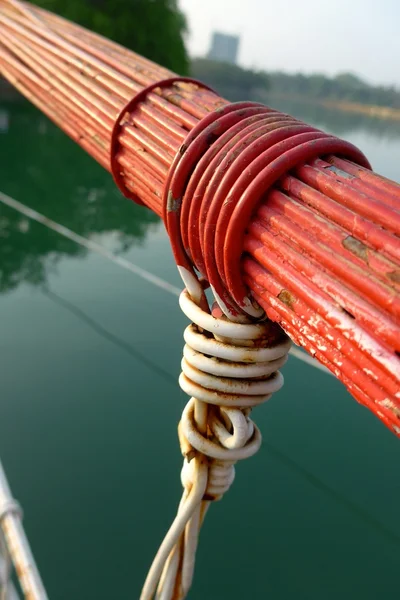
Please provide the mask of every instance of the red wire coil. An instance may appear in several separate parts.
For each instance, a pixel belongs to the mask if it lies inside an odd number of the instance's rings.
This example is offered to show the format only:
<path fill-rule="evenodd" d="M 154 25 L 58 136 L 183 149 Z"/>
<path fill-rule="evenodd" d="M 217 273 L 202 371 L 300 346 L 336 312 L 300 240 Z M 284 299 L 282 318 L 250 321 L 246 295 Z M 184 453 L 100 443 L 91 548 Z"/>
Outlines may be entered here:
<path fill-rule="evenodd" d="M 300 297 L 294 310 L 278 300 L 281 287 L 273 275 L 250 260 L 245 261 L 246 273 L 242 272 L 243 265 L 241 258 L 245 250 L 258 251 L 260 264 L 268 244 L 263 237 L 272 235 L 268 230 L 254 223 L 254 214 L 260 203 L 265 200 L 256 217 L 270 219 L 270 204 L 279 202 L 279 191 L 272 187 L 293 170 L 322 156 L 333 154 L 352 161 L 363 168 L 371 168 L 365 156 L 352 144 L 322 132 L 287 115 L 258 104 L 248 102 L 231 104 L 207 115 L 189 134 L 171 166 L 163 194 L 164 217 L 177 265 L 196 275 L 195 269 L 210 283 L 223 311 L 233 318 L 243 312 L 257 317 L 257 306 L 251 309 L 246 285 L 252 283 L 253 299 L 264 306 L 268 303 L 267 315 L 282 324 L 293 340 L 305 347 L 312 353 L 315 348 L 325 348 L 326 363 L 330 368 L 337 363 L 337 374 L 359 402 L 376 413 L 378 404 L 380 419 L 399 436 L 397 400 L 398 383 L 381 357 L 384 348 L 376 347 L 376 357 L 364 353 L 359 347 L 357 337 L 346 337 L 340 329 L 336 329 L 328 313 L 333 313 L 330 299 L 318 286 L 314 292 L 319 299 L 315 306 L 316 314 L 325 303 L 327 307 L 326 320 L 314 318 L 309 306 L 312 299 L 302 302 Z M 367 304 L 363 314 L 363 301 L 358 297 L 358 309 L 369 326 L 370 309 Z M 369 280 L 360 280 L 354 275 L 356 285 L 368 295 Z M 389 322 L 382 325 L 382 331 L 390 337 L 392 329 Z M 348 332 L 352 329 L 351 317 L 344 315 Z M 282 261 L 289 249 L 282 243 Z M 343 315 L 337 310 L 336 322 L 343 322 Z M 383 317 L 374 315 L 377 328 Z M 302 276 L 292 271 L 293 280 Z M 249 226 L 252 235 L 244 239 Z M 370 347 L 374 348 L 374 341 L 369 339 Z M 290 274 L 290 268 L 286 265 L 286 272 Z"/>
<path fill-rule="evenodd" d="M 176 76 L 155 82 L 145 87 L 134 96 L 119 112 L 114 123 L 111 135 L 110 150 L 110 168 L 114 181 L 121 192 L 125 197 L 132 200 L 140 205 L 146 205 L 140 198 L 127 187 L 125 175 L 118 160 L 118 154 L 121 147 L 119 137 L 122 131 L 124 124 L 130 120 L 139 104 L 144 101 L 150 92 L 157 89 L 169 88 L 178 83 L 193 83 L 202 88 L 209 91 L 213 91 L 211 88 L 195 79 L 187 77 Z"/>
<path fill-rule="evenodd" d="M 354 148 L 278 112 L 250 102 L 227 108 L 229 103 L 198 82 L 181 77 L 82 28 L 32 5 L 28 10 L 39 17 L 39 21 L 9 6 L 0 20 L 1 39 L 0 54 L 5 76 L 106 169 L 111 169 L 122 194 L 165 216 L 178 263 L 194 274 L 197 268 L 217 288 L 226 311 L 263 313 L 247 299 L 246 284 L 268 317 L 277 323 L 299 344 L 340 379 L 358 401 L 367 406 L 400 437 L 400 194 L 400 186 L 372 172 Z M 188 276 L 185 282 L 202 301 L 197 284 Z M 320 144 L 310 160 L 304 161 Z M 332 145 L 341 156 L 334 156 Z"/>
<path fill-rule="evenodd" d="M 270 318 L 281 323 L 292 339 L 313 353 L 318 348 L 319 359 L 338 375 L 358 401 L 375 412 L 379 404 L 379 416 L 385 424 L 398 434 L 398 419 L 392 407 L 397 405 L 397 381 L 388 368 L 380 346 L 374 356 L 364 352 L 352 336 L 352 318 L 338 312 L 336 322 L 345 323 L 347 334 L 336 328 L 332 320 L 332 303 L 322 288 L 316 287 L 313 293 L 319 298 L 315 305 L 316 315 L 326 304 L 327 312 L 323 319 L 313 318 L 313 303 L 308 290 L 302 301 L 302 273 L 307 270 L 307 259 L 303 260 L 298 272 L 285 265 L 285 271 L 280 274 L 280 264 L 269 255 L 269 244 L 272 239 L 275 254 L 281 248 L 282 262 L 290 250 L 269 227 L 270 219 L 278 219 L 281 227 L 307 247 L 311 240 L 295 229 L 295 208 L 290 203 L 291 218 L 285 220 L 281 209 L 288 199 L 280 190 L 304 184 L 291 176 L 291 172 L 306 171 L 301 178 L 313 180 L 309 165 L 317 163 L 331 167 L 320 158 L 332 154 L 340 156 L 334 160 L 350 159 L 367 173 L 370 166 L 364 155 L 352 145 L 289 116 L 252 101 L 225 105 L 202 118 L 186 137 L 169 168 L 162 199 L 163 214 L 177 265 L 210 283 L 223 311 L 233 318 L 246 314 L 257 318 L 263 314 L 257 303 L 262 305 Z M 171 78 L 145 88 L 130 101 L 120 113 L 112 135 L 112 171 L 117 184 L 126 197 L 139 201 L 124 185 L 125 174 L 117 160 L 119 146 L 118 137 L 125 122 L 134 121 L 136 109 L 153 89 L 171 86 L 182 81 L 196 82 L 179 78 Z M 393 345 L 392 325 L 382 314 L 376 315 L 373 308 L 361 298 L 357 297 L 358 320 L 371 328 L 371 319 L 382 332 L 383 338 Z M 368 279 L 360 279 L 357 272 L 348 271 L 346 279 L 353 278 L 355 287 L 382 305 L 386 302 L 384 291 L 371 285 Z M 281 283 L 291 274 L 292 278 L 286 285 L 299 291 L 297 303 L 290 311 L 280 299 Z M 377 219 L 387 219 L 384 211 L 370 203 L 361 209 L 368 213 L 374 212 Z M 324 185 L 336 187 L 338 176 L 330 178 L 328 170 Z M 313 219 L 312 227 L 323 227 L 323 236 L 336 234 Z M 241 260 L 246 251 L 257 257 L 261 266 L 248 259 Z M 377 255 L 376 264 L 377 273 L 386 266 Z M 299 216 L 303 228 L 307 228 L 304 211 Z M 374 229 L 374 235 L 380 235 L 387 247 L 386 235 Z M 340 262 L 334 259 L 331 269 L 342 268 Z M 368 176 L 364 175 L 365 183 L 360 183 L 368 192 Z M 302 260 L 299 254 L 290 257 L 291 262 Z M 349 189 L 349 201 L 358 200 Z M 324 278 L 335 287 L 335 281 L 323 274 Z M 251 286 L 253 305 L 250 300 L 247 285 Z M 322 263 L 330 263 L 326 251 Z M 347 291 L 346 303 L 351 299 L 351 291 Z M 341 294 L 341 284 L 337 283 L 337 294 Z M 313 252 L 324 252 L 320 248 L 314 247 Z M 374 340 L 369 339 L 370 347 L 374 348 Z"/>
<path fill-rule="evenodd" d="M 280 178 L 309 160 L 332 153 L 351 160 L 363 167 L 370 168 L 367 158 L 353 145 L 323 132 L 287 115 L 253 102 L 229 104 L 207 115 L 190 132 L 170 168 L 163 195 L 164 217 L 177 264 L 195 274 L 193 267 L 210 283 L 226 314 L 236 316 L 244 312 L 257 317 L 257 307 L 252 308 L 241 270 L 240 259 L 243 252 L 244 236 L 252 215 L 263 197 Z"/>

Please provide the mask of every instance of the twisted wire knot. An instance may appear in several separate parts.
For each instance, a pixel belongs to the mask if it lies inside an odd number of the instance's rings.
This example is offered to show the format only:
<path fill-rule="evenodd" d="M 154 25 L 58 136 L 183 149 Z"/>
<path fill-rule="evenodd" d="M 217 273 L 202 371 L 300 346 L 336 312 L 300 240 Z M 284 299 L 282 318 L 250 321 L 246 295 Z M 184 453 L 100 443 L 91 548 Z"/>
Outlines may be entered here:
<path fill-rule="evenodd" d="M 205 497 L 209 500 L 220 499 L 229 488 L 234 479 L 234 465 L 237 461 L 248 458 L 257 452 L 261 443 L 261 433 L 250 417 L 251 408 L 268 400 L 273 392 L 277 391 L 283 386 L 283 378 L 278 369 L 286 362 L 290 342 L 280 329 L 268 321 L 256 324 L 246 324 L 232 323 L 224 317 L 216 318 L 203 311 L 193 301 L 185 290 L 180 297 L 180 304 L 184 313 L 195 321 L 184 332 L 185 345 L 182 362 L 182 371 L 179 381 L 181 387 L 191 398 L 184 409 L 179 429 L 179 435 L 182 452 L 186 459 L 183 469 L 182 481 L 185 488 L 193 483 L 194 468 L 188 468 L 196 451 L 208 458 L 208 479 Z M 208 405 L 207 427 L 201 431 L 195 418 L 196 402 Z"/>
<path fill-rule="evenodd" d="M 208 466 L 208 472 L 207 487 L 202 500 L 209 501 L 213 501 L 221 499 L 224 494 L 228 491 L 235 478 L 235 473 L 234 462 L 213 460 Z M 181 480 L 182 486 L 188 490 L 193 486 L 195 479 L 197 475 L 194 461 L 185 460 L 181 472 Z"/>
<path fill-rule="evenodd" d="M 278 369 L 285 364 L 291 343 L 279 326 L 267 320 L 256 323 L 245 322 L 239 323 L 230 321 L 223 315 L 217 317 L 215 309 L 212 315 L 199 306 L 185 289 L 180 298 L 180 305 L 183 311 L 192 322 L 184 332 L 185 345 L 183 353 L 182 370 L 179 381 L 181 388 L 191 397 L 183 411 L 178 430 L 181 449 L 184 459 L 180 480 L 184 489 L 177 516 L 156 556 L 143 589 L 141 600 L 148 600 L 156 595 L 157 600 L 177 600 L 185 598 L 192 582 L 199 531 L 210 501 L 219 500 L 229 489 L 235 478 L 235 462 L 254 456 L 261 444 L 261 433 L 250 417 L 251 409 L 269 399 L 273 393 L 283 386 L 283 378 Z"/>

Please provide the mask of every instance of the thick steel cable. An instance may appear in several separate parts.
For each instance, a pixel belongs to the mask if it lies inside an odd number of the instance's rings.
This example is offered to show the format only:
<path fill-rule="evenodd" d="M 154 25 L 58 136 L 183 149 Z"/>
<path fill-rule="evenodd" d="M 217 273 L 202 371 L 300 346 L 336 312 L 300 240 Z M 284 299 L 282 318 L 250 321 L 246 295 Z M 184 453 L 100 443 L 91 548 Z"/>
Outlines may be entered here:
<path fill-rule="evenodd" d="M 121 47 L 41 9 L 16 0 L 0 2 L 0 71 L 22 92 L 112 173 L 122 193 L 163 216 L 172 242 L 175 258 L 188 291 L 182 295 L 181 307 L 194 324 L 187 329 L 180 385 L 192 397 L 184 411 L 179 430 L 184 463 L 182 478 L 184 491 L 178 514 L 157 555 L 141 596 L 146 599 L 184 598 L 191 583 L 198 533 L 209 501 L 220 498 L 232 482 L 234 461 L 251 455 L 259 446 L 261 436 L 249 417 L 249 409 L 268 398 L 283 383 L 277 371 L 288 350 L 281 332 L 276 338 L 271 321 L 251 322 L 265 316 L 281 325 L 293 340 L 318 358 L 346 385 L 356 399 L 374 412 L 393 431 L 400 436 L 400 330 L 399 326 L 400 244 L 400 186 L 373 173 L 366 158 L 350 144 L 268 107 L 248 102 L 231 105 L 202 84 L 182 78 Z M 220 309 L 211 316 L 199 275 L 211 284 Z M 229 333 L 224 333 L 227 317 L 231 320 Z M 255 354 L 248 365 L 249 345 Z"/>
<path fill-rule="evenodd" d="M 395 432 L 399 434 L 400 340 L 399 316 L 400 256 L 400 187 L 368 170 L 367 165 L 354 163 L 352 156 L 335 156 L 335 149 L 321 148 L 321 154 L 299 162 L 269 188 L 266 184 L 247 194 L 260 202 L 249 219 L 243 217 L 243 225 L 249 225 L 242 244 L 232 244 L 233 252 L 222 257 L 223 219 L 220 215 L 215 244 L 204 220 L 212 193 L 207 187 L 207 176 L 200 183 L 195 193 L 208 195 L 198 214 L 198 195 L 193 196 L 194 178 L 185 193 L 193 202 L 185 202 L 181 214 L 183 244 L 194 253 L 193 262 L 203 270 L 202 255 L 208 258 L 208 270 L 215 271 L 211 250 L 215 251 L 219 278 L 226 288 L 236 289 L 240 272 L 240 301 L 247 285 L 251 291 L 250 307 L 256 299 L 272 320 L 279 322 L 294 340 L 324 364 L 342 381 L 357 400 L 368 407 Z M 173 73 L 95 34 L 37 7 L 16 1 L 2 0 L 0 16 L 0 62 L 2 74 L 105 167 L 111 171 L 111 161 L 117 164 L 126 190 L 161 216 L 165 181 L 182 144 L 196 125 L 214 111 L 228 105 L 226 101 L 196 83 L 174 81 L 170 88 L 152 89 L 124 118 L 118 132 L 118 152 L 110 156 L 112 134 L 117 118 L 136 95 L 159 81 L 177 77 Z M 247 131 L 255 149 L 268 124 L 260 106 L 260 112 L 248 126 Z M 314 130 L 290 117 L 270 110 L 277 127 L 300 128 L 304 135 Z M 228 241 L 237 234 L 241 221 L 239 217 Z M 218 179 L 229 158 L 218 163 Z M 199 219 L 199 238 L 193 224 Z"/>

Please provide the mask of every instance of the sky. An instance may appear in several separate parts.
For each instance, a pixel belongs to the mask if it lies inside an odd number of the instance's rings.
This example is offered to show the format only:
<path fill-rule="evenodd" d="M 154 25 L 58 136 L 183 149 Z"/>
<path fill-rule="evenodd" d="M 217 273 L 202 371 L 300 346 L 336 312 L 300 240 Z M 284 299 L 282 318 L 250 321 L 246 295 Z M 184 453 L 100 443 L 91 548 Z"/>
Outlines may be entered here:
<path fill-rule="evenodd" d="M 189 29 L 187 44 L 191 56 L 204 56 L 208 51 L 212 31 L 235 34 L 241 37 L 238 61 L 241 66 L 258 69 L 273 70 L 282 70 L 290 72 L 321 72 L 332 75 L 342 72 L 353 72 L 373 84 L 393 84 L 400 88 L 400 0 L 273 0 L 179 0 L 179 5 L 187 17 Z"/>

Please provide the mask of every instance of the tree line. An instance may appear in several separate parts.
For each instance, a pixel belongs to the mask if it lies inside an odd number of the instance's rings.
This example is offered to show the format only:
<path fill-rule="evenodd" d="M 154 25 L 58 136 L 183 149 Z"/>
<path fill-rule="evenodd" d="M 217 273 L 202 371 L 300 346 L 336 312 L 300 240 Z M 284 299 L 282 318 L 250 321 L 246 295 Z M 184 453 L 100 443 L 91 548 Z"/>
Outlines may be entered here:
<path fill-rule="evenodd" d="M 104 0 L 30 0 L 36 5 L 77 23 L 114 41 L 177 73 L 184 74 L 188 71 L 188 57 L 185 46 L 184 39 L 187 29 L 185 16 L 179 9 L 177 0 L 115 0 L 111 2 Z"/>
<path fill-rule="evenodd" d="M 245 69 L 238 66 L 199 58 L 191 61 L 191 72 L 193 76 L 203 81 L 212 87 L 223 96 L 232 101 L 249 99 L 261 101 L 265 100 L 265 95 L 281 95 L 294 98 L 305 98 L 316 101 L 327 100 L 380 106 L 400 109 L 400 91 L 393 86 L 372 86 L 353 73 L 342 73 L 332 77 L 322 74 L 316 74 L 306 75 L 301 73 L 291 74 L 280 71 L 268 72 Z"/>

